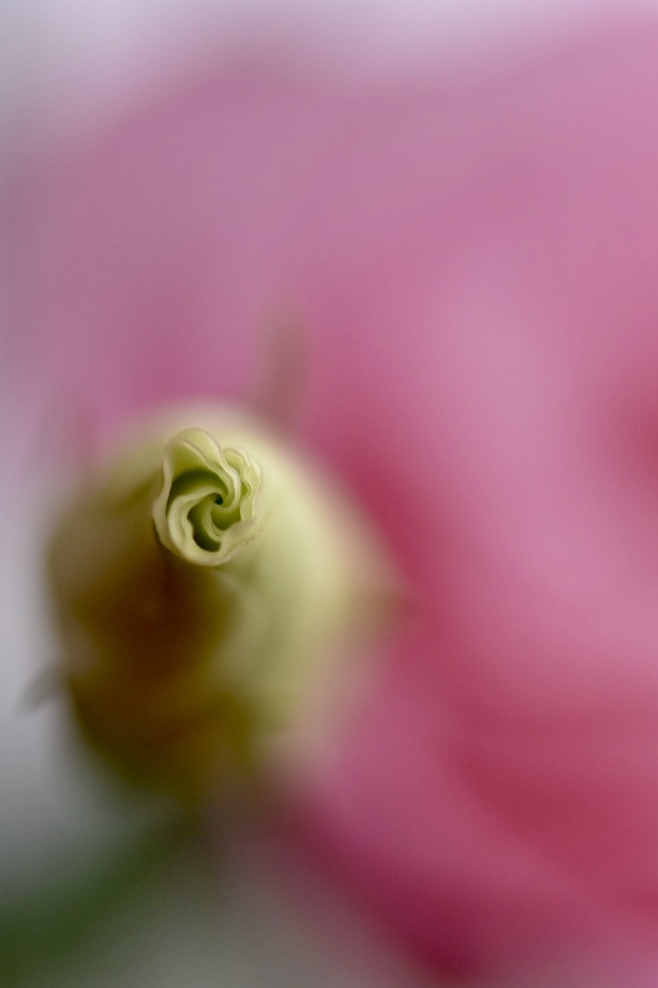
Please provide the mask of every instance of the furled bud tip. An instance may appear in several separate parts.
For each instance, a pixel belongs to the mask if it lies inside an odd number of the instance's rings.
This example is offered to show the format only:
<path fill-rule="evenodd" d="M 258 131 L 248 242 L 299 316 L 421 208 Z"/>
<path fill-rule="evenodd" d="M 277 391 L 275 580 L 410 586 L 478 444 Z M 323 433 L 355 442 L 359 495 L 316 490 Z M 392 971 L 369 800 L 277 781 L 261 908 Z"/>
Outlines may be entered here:
<path fill-rule="evenodd" d="M 260 470 L 255 462 L 241 449 L 223 449 L 212 435 L 200 429 L 186 429 L 172 438 L 165 448 L 162 464 L 163 487 L 153 506 L 153 519 L 162 544 L 188 562 L 208 566 L 216 566 L 226 562 L 258 532 L 255 501 L 261 482 Z"/>
<path fill-rule="evenodd" d="M 49 551 L 49 584 L 61 641 L 62 671 L 76 719 L 89 743 L 129 779 L 195 801 L 212 789 L 255 777 L 280 754 L 304 748 L 308 723 L 320 719 L 331 697 L 341 693 L 356 646 L 378 629 L 394 585 L 389 564 L 365 522 L 325 478 L 295 457 L 251 418 L 226 409 L 193 408 L 174 411 L 143 423 L 73 495 L 55 525 Z"/>

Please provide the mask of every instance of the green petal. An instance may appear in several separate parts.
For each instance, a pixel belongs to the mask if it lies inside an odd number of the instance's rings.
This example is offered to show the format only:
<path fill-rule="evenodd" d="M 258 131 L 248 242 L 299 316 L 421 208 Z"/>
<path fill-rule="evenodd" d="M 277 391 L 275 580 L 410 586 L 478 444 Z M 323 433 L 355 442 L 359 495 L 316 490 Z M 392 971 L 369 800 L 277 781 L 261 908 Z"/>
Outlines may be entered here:
<path fill-rule="evenodd" d="M 211 434 L 199 428 L 190 428 L 180 432 L 169 441 L 164 451 L 162 462 L 162 487 L 153 506 L 153 517 L 158 535 L 163 545 L 188 562 L 205 566 L 219 566 L 227 562 L 258 534 L 256 501 L 261 481 L 260 468 L 248 455 L 239 449 L 223 448 Z"/>

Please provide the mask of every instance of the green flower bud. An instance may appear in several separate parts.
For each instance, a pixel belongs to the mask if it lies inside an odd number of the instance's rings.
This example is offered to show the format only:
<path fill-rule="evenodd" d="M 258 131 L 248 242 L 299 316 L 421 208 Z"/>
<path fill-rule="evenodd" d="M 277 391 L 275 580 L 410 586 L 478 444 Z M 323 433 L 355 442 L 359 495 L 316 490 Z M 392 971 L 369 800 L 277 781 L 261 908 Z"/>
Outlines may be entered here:
<path fill-rule="evenodd" d="M 322 474 L 303 463 L 249 416 L 225 409 L 179 409 L 146 422 L 117 449 L 73 495 L 55 525 L 49 552 L 49 583 L 62 645 L 62 672 L 79 726 L 93 746 L 127 778 L 192 801 L 203 797 L 216 786 L 226 788 L 262 773 L 274 755 L 304 737 L 304 728 L 348 670 L 344 661 L 382 622 L 382 600 L 395 587 L 388 561 L 363 520 Z"/>

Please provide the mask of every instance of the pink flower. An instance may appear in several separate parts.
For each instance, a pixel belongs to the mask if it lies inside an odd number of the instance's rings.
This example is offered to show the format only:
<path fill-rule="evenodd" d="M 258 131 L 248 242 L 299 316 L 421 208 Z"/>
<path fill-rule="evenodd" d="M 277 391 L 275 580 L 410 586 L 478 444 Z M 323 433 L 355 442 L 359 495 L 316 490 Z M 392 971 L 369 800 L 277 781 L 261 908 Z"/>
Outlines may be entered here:
<path fill-rule="evenodd" d="M 413 614 L 333 769 L 315 783 L 306 820 L 312 846 L 379 920 L 426 963 L 465 974 L 504 973 L 606 947 L 650 953 L 658 935 L 658 41 L 658 25 L 650 21 L 575 42 L 541 57 L 459 79 L 355 89 L 249 63 L 207 76 L 41 176 L 26 175 L 16 228 L 14 286 L 30 379 L 93 412 L 102 429 L 139 406 L 182 395 L 244 395 L 260 346 L 255 329 L 289 306 L 310 328 L 310 400 L 303 435 L 352 487 L 388 536 L 413 588 Z"/>

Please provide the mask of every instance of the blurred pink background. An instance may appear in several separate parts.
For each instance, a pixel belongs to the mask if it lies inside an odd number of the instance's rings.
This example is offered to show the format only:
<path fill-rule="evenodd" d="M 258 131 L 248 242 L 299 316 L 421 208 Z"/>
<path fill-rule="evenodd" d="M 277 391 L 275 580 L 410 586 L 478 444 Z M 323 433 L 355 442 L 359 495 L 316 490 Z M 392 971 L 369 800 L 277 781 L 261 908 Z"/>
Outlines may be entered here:
<path fill-rule="evenodd" d="M 658 543 L 655 535 L 658 329 L 658 23 L 652 16 L 621 18 L 591 3 L 570 14 L 549 3 L 517 17 L 513 8 L 474 6 L 458 17 L 454 8 L 403 16 L 392 5 L 373 39 L 371 11 L 325 15 L 290 12 L 251 23 L 233 8 L 178 15 L 96 13 L 59 19 L 60 49 L 16 10 L 15 88 L 6 102 L 8 251 L 6 414 L 27 461 L 80 416 L 89 442 L 149 402 L 192 394 L 244 395 L 259 376 L 261 330 L 284 308 L 296 312 L 309 335 L 308 397 L 299 438 L 345 481 L 384 532 L 411 586 L 411 621 L 389 652 L 335 762 L 309 783 L 289 831 L 319 883 L 330 873 L 338 911 L 365 917 L 362 935 L 373 964 L 401 964 L 392 978 L 462 978 L 493 983 L 654 985 L 658 891 Z M 91 846 L 114 832 L 82 782 L 54 780 L 44 750 L 47 730 L 14 717 L 26 665 L 49 649 L 47 626 L 32 621 L 39 548 L 29 496 L 12 512 L 3 564 L 7 698 L 2 730 L 12 869 L 78 828 Z M 352 975 L 330 973 L 336 947 L 321 942 L 299 981 L 294 894 L 290 895 L 291 943 L 282 932 L 280 984 L 308 983 L 310 969 L 336 985 Z M 244 985 L 264 977 L 256 952 L 238 960 Z M 37 808 L 56 820 L 29 837 L 20 822 Z M 214 22 L 194 67 L 187 62 L 200 28 Z M 214 959 L 197 976 L 214 978 Z"/>

